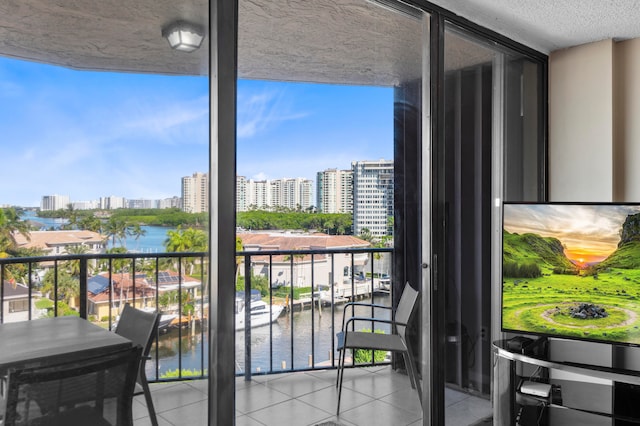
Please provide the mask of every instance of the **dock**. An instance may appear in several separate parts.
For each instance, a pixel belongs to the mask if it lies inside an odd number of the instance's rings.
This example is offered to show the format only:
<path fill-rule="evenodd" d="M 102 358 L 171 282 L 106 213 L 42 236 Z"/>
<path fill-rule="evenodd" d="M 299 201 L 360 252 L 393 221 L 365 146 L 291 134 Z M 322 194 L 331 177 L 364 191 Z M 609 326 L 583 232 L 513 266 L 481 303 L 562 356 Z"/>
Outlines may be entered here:
<path fill-rule="evenodd" d="M 334 290 L 333 299 L 330 291 L 322 290 L 311 293 L 301 293 L 299 298 L 289 303 L 289 308 L 295 310 L 303 310 L 310 307 L 313 302 L 317 307 L 330 306 L 332 303 L 337 305 L 346 303 L 355 300 L 371 297 L 373 293 L 377 294 L 384 293 L 389 294 L 389 288 L 374 280 L 373 288 L 370 280 L 355 283 L 352 288 L 351 283 L 334 286 Z"/>

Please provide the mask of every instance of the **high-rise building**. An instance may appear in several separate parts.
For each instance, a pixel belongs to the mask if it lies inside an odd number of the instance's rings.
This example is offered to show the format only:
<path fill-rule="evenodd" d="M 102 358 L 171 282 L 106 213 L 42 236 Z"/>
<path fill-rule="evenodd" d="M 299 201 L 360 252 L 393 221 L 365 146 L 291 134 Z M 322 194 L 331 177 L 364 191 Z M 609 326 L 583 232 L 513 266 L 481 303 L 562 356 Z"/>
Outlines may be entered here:
<path fill-rule="evenodd" d="M 352 170 L 338 170 L 334 168 L 325 170 L 317 173 L 316 204 L 319 212 L 326 213 L 353 213 L 353 174 Z"/>
<path fill-rule="evenodd" d="M 271 193 L 269 190 L 269 181 L 263 180 L 257 181 L 249 180 L 247 188 L 248 204 L 249 209 L 253 208 L 260 209 L 269 209 L 271 205 Z"/>
<path fill-rule="evenodd" d="M 181 208 L 182 206 L 182 201 L 180 197 L 174 196 L 174 197 L 157 200 L 157 206 L 159 209 L 176 208 Z"/>
<path fill-rule="evenodd" d="M 392 160 L 379 160 L 377 161 L 358 161 L 352 162 L 353 182 L 353 228 L 354 235 L 361 235 L 364 228 L 368 229 L 372 236 L 382 236 L 391 235 L 390 223 L 389 219 L 394 213 L 393 187 L 394 171 L 394 165 Z"/>
<path fill-rule="evenodd" d="M 154 209 L 158 207 L 158 200 L 144 199 L 129 199 L 126 204 L 128 209 Z"/>
<path fill-rule="evenodd" d="M 248 195 L 247 190 L 248 182 L 245 176 L 236 176 L 236 207 L 237 211 L 248 211 Z"/>
<path fill-rule="evenodd" d="M 111 210 L 124 208 L 126 204 L 126 201 L 124 197 L 112 196 L 106 197 L 100 197 L 100 209 Z"/>
<path fill-rule="evenodd" d="M 238 211 L 246 211 L 251 209 L 276 210 L 279 206 L 293 210 L 305 210 L 312 207 L 312 195 L 313 181 L 302 178 L 288 178 L 272 180 L 262 180 L 256 181 L 251 179 L 247 180 L 244 176 L 237 176 L 236 181 L 236 203 Z"/>
<path fill-rule="evenodd" d="M 209 181 L 207 173 L 196 172 L 191 177 L 187 176 L 182 178 L 182 187 L 181 191 L 182 201 L 182 210 L 191 213 L 198 213 L 207 212 L 209 209 Z"/>
<path fill-rule="evenodd" d="M 70 197 L 67 195 L 47 195 L 42 197 L 41 206 L 41 211 L 53 211 L 62 209 L 66 209 L 70 203 Z"/>
<path fill-rule="evenodd" d="M 312 193 L 313 181 L 302 178 L 285 178 L 271 181 L 271 204 L 272 208 L 277 206 L 287 208 L 293 210 L 306 210 L 312 206 Z"/>
<path fill-rule="evenodd" d="M 90 200 L 86 201 L 74 201 L 71 203 L 74 210 L 93 210 L 99 208 L 99 201 L 97 200 Z"/>

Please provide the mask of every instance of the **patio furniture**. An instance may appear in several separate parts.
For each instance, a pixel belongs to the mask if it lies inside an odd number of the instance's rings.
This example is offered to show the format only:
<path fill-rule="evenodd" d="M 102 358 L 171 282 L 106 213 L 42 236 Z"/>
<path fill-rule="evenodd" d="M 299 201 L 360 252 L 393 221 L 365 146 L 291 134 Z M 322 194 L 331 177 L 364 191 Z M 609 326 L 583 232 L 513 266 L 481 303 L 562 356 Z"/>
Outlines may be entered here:
<path fill-rule="evenodd" d="M 27 368 L 44 367 L 88 359 L 93 357 L 126 349 L 131 348 L 132 344 L 130 340 L 75 316 L 65 316 L 12 323 L 0 324 L 0 340 L 4 348 L 0 352 L 0 387 L 6 390 L 6 376 L 10 370 L 16 371 Z M 0 401 L 0 421 L 4 418 L 5 400 L 4 395 Z"/>
<path fill-rule="evenodd" d="M 137 369 L 140 362 L 141 347 L 134 347 L 81 360 L 72 360 L 53 365 L 46 365 L 29 368 L 10 368 L 6 380 L 6 393 L 5 426 L 60 426 L 77 425 L 106 426 L 133 426 L 132 409 L 132 401 L 136 378 Z M 70 398 L 75 395 L 83 395 L 77 402 Z"/>
<path fill-rule="evenodd" d="M 150 359 L 149 354 L 151 346 L 156 335 L 160 318 L 160 314 L 156 312 L 145 312 L 134 308 L 126 304 L 122 312 L 115 331 L 119 335 L 131 340 L 133 344 L 142 346 L 142 356 L 139 365 L 137 376 L 137 382 L 142 388 L 142 392 L 135 392 L 134 395 L 144 394 L 151 422 L 153 426 L 157 426 L 158 424 L 151 394 L 146 376 L 146 361 Z"/>
<path fill-rule="evenodd" d="M 352 306 L 364 307 L 391 310 L 390 306 L 360 302 L 352 302 L 345 304 L 341 331 L 337 335 L 338 342 L 337 349 L 340 353 L 338 365 L 337 385 L 338 389 L 338 401 L 336 414 L 339 415 L 342 386 L 344 373 L 345 355 L 347 349 L 357 349 L 389 351 L 402 353 L 403 355 L 412 387 L 417 390 L 420 401 L 422 401 L 420 384 L 418 378 L 416 365 L 410 348 L 407 344 L 406 332 L 408 322 L 417 305 L 419 293 L 407 283 L 405 287 L 397 308 L 394 319 L 352 316 L 347 319 L 347 309 Z M 384 334 L 376 333 L 372 330 L 368 332 L 354 330 L 353 325 L 358 322 L 366 322 L 373 325 L 377 323 L 388 324 L 393 328 L 391 334 Z"/>
<path fill-rule="evenodd" d="M 3 348 L 0 352 L 0 374 L 12 367 L 44 365 L 51 365 L 66 361 L 79 360 L 101 354 L 127 348 L 132 346 L 130 340 L 110 332 L 83 319 L 73 316 L 47 318 L 20 322 L 0 324 L 0 338 Z"/>

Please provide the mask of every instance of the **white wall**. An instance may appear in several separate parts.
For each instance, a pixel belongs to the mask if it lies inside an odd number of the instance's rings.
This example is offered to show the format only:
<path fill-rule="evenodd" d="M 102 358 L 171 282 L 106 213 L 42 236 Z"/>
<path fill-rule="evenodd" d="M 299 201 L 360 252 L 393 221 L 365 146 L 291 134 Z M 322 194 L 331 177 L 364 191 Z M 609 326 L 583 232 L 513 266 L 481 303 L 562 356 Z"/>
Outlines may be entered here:
<path fill-rule="evenodd" d="M 615 103 L 614 108 L 614 127 L 616 144 L 614 148 L 614 200 L 621 201 L 640 201 L 640 169 L 639 165 L 640 157 L 640 38 L 621 42 L 615 43 L 614 82 Z"/>
<path fill-rule="evenodd" d="M 549 61 L 549 201 L 611 201 L 613 197 L 613 54 L 614 45 L 611 39 L 551 53 Z"/>
<path fill-rule="evenodd" d="M 640 202 L 640 82 L 640 39 L 619 42 L 608 40 L 575 47 L 552 53 L 549 60 L 549 201 L 619 201 Z M 613 347 L 607 345 L 565 341 L 554 341 L 551 346 L 553 358 L 593 364 L 609 365 L 636 370 L 640 370 L 640 349 Z"/>

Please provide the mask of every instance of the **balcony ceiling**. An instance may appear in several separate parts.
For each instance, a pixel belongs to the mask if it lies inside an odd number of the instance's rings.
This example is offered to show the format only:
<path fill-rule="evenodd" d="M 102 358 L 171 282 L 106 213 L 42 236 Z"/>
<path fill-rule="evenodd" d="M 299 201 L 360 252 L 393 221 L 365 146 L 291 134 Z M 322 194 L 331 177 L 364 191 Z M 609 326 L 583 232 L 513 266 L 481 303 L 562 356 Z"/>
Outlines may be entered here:
<path fill-rule="evenodd" d="M 381 85 L 392 85 L 401 80 L 416 78 L 420 68 L 418 35 L 421 29 L 421 22 L 361 0 L 239 0 L 239 76 L 243 78 Z M 80 69 L 149 73 L 203 75 L 207 73 L 208 36 L 200 50 L 192 53 L 173 51 L 161 35 L 162 27 L 177 19 L 191 21 L 207 27 L 207 0 L 139 0 L 124 2 L 119 0 L 4 0 L 0 4 L 0 55 Z M 545 53 L 566 47 L 609 38 L 623 39 L 640 37 L 640 8 L 635 0 L 540 0 L 533 2 L 526 0 L 432 0 L 432 2 Z M 465 49 L 461 45 L 451 66 L 483 61 L 488 53 L 476 48 Z"/>
<path fill-rule="evenodd" d="M 609 39 L 620 40 L 631 39 L 640 37 L 640 2 L 636 0 L 480 0 L 428 0 L 432 3 L 436 4 L 472 21 L 495 31 L 523 44 L 547 54 L 553 51 L 587 43 Z"/>

